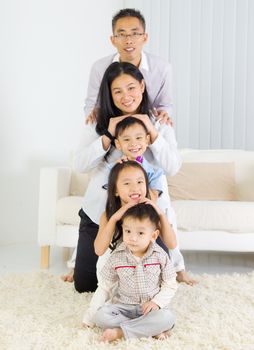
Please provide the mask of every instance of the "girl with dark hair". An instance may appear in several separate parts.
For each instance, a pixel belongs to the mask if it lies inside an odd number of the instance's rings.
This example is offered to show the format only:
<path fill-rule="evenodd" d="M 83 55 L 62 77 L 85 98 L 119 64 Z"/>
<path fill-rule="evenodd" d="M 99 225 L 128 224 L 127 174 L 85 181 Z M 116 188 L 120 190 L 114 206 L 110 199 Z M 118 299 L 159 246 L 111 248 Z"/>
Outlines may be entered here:
<path fill-rule="evenodd" d="M 96 255 L 100 256 L 104 254 L 109 246 L 113 251 L 120 240 L 122 234 L 120 226 L 120 220 L 123 214 L 129 207 L 148 199 L 156 207 L 160 214 L 166 222 L 165 226 L 171 228 L 162 230 L 163 245 L 165 249 L 174 249 L 176 246 L 176 240 L 174 231 L 170 225 L 166 216 L 150 199 L 147 174 L 142 166 L 137 161 L 127 161 L 120 163 L 116 163 L 110 172 L 108 180 L 107 199 L 105 212 L 101 216 L 100 221 L 99 230 L 94 243 Z"/>
<path fill-rule="evenodd" d="M 74 272 L 74 281 L 76 290 L 80 292 L 94 291 L 97 287 L 96 264 L 98 258 L 94 250 L 94 241 L 98 232 L 100 215 L 104 212 L 107 198 L 107 193 L 103 186 L 107 181 L 109 170 L 108 163 L 112 163 L 121 158 L 122 153 L 115 148 L 114 141 L 116 125 L 130 114 L 144 122 L 150 137 L 150 143 L 144 155 L 148 162 L 157 168 L 161 168 L 167 175 L 175 176 L 181 165 L 181 160 L 177 149 L 177 145 L 173 128 L 167 124 L 161 124 L 155 120 L 150 110 L 149 101 L 143 76 L 137 67 L 127 62 L 114 62 L 105 71 L 99 92 L 97 106 L 97 119 L 95 124 L 85 125 L 80 145 L 75 155 L 74 166 L 81 173 L 91 173 L 91 179 L 85 193 L 81 209 L 79 213 L 80 217 L 79 237 Z M 167 194 L 167 185 L 165 176 L 164 187 Z"/>
<path fill-rule="evenodd" d="M 153 207 L 151 215 L 153 218 L 153 212 L 159 223 L 158 227 L 161 235 L 155 238 L 157 243 L 161 246 L 162 240 L 166 244 L 168 248 L 174 249 L 176 246 L 176 236 L 171 224 L 163 211 L 153 202 L 149 198 L 148 180 L 147 175 L 142 166 L 135 161 L 128 161 L 120 163 L 116 163 L 110 171 L 108 185 L 108 195 L 105 212 L 101 215 L 99 229 L 97 236 L 94 243 L 95 247 L 95 252 L 99 255 L 103 254 L 111 243 L 111 250 L 115 250 L 122 241 L 123 234 L 122 227 L 122 219 L 130 209 L 135 207 L 138 204 L 149 205 Z M 89 308 L 86 312 L 83 318 L 83 322 L 84 326 L 94 326 L 94 315 L 100 306 L 104 305 L 105 301 L 103 292 L 95 295 L 92 300 Z M 175 271 L 172 264 L 172 268 L 175 281 Z M 103 278 L 99 278 L 100 283 L 104 282 Z M 111 285 L 113 294 L 115 286 Z M 100 270 L 97 275 L 100 277 Z M 170 290 L 167 294 L 170 295 Z"/>

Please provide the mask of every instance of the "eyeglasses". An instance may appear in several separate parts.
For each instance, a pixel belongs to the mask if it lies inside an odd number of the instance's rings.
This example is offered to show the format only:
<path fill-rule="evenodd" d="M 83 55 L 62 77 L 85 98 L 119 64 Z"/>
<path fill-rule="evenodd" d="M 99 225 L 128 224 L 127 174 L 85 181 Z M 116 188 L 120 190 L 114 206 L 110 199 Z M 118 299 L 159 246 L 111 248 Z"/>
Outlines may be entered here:
<path fill-rule="evenodd" d="M 113 36 L 116 38 L 120 40 L 125 40 L 129 37 L 133 40 L 137 40 L 146 33 L 142 33 L 134 32 L 131 34 L 129 34 L 121 33 Z"/>

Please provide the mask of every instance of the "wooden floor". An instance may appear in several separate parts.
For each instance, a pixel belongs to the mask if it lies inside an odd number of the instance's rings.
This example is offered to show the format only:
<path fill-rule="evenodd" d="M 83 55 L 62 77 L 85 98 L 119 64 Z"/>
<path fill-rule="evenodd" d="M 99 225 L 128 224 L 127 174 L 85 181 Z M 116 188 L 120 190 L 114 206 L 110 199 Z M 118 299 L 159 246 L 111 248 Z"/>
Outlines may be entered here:
<path fill-rule="evenodd" d="M 196 274 L 209 273 L 238 273 L 250 272 L 254 270 L 254 254 L 240 253 L 219 253 L 203 252 L 199 253 L 195 252 L 183 252 L 185 262 L 186 270 Z M 17 273 L 36 271 L 40 270 L 40 249 L 36 243 L 31 243 L 29 244 L 23 244 L 0 246 L 0 274 L 1 276 L 12 272 Z M 68 270 L 66 266 L 66 251 L 58 247 L 53 247 L 51 250 L 51 254 L 49 271 L 54 274 L 58 274 L 60 275 L 67 272 Z"/>

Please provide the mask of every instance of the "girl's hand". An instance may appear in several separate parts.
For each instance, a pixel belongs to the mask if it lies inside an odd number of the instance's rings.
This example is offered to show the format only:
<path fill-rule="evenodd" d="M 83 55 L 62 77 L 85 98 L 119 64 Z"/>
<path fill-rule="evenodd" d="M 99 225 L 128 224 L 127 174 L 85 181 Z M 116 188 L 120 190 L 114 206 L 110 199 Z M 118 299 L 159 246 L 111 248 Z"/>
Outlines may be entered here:
<path fill-rule="evenodd" d="M 143 314 L 145 315 L 151 311 L 154 310 L 158 310 L 159 308 L 159 306 L 155 303 L 153 301 L 150 301 L 143 303 L 141 306 Z"/>
<path fill-rule="evenodd" d="M 137 204 L 136 202 L 131 201 L 124 205 L 115 212 L 112 216 L 112 218 L 116 221 L 122 220 L 121 219 L 122 217 L 127 210 L 131 207 Z"/>
<path fill-rule="evenodd" d="M 136 114 L 132 116 L 134 117 L 141 120 L 145 125 L 148 130 L 148 131 L 150 135 L 150 142 L 151 144 L 155 141 L 158 136 L 158 132 L 152 122 L 148 115 L 144 114 Z"/>
<path fill-rule="evenodd" d="M 141 201 L 139 202 L 142 203 L 143 203 L 152 205 L 158 214 L 159 216 L 163 215 L 163 212 L 153 200 L 146 198 L 145 198 Z"/>
<path fill-rule="evenodd" d="M 139 203 L 143 203 L 147 201 L 152 202 L 147 198 L 142 198 L 138 201 L 130 200 L 131 201 L 125 204 L 120 208 L 119 207 L 118 211 L 113 214 L 111 218 L 112 218 L 117 221 L 119 221 L 127 210 L 131 207 L 134 206 Z M 160 210 L 159 207 L 158 209 Z"/>

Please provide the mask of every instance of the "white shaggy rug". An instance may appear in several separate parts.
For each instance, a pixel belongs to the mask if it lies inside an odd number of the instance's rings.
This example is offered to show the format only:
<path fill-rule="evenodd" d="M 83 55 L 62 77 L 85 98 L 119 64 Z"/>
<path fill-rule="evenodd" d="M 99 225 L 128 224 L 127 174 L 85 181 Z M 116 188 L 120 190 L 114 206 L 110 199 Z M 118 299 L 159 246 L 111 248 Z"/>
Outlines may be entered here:
<path fill-rule="evenodd" d="M 79 294 L 75 292 L 72 284 L 62 282 L 59 277 L 42 272 L 37 272 L 32 274 L 18 275 L 11 275 L 0 279 L 0 350 L 55 349 L 91 350 L 118 349 L 139 350 L 144 349 L 153 350 L 157 349 L 164 350 L 168 349 L 177 350 L 254 350 L 254 272 L 247 274 L 223 275 L 210 275 L 194 276 L 200 278 L 200 283 L 194 287 L 181 284 L 173 301 L 172 308 L 177 318 L 171 337 L 163 341 L 152 339 L 147 339 L 128 341 L 120 341 L 110 344 L 99 343 L 99 337 L 101 332 L 98 328 L 85 330 L 81 326 L 82 315 L 88 304 L 92 294 Z"/>

